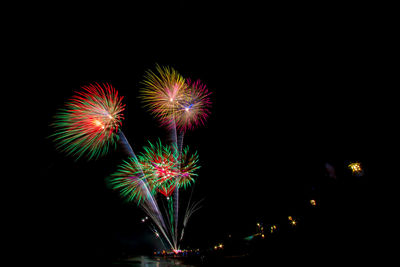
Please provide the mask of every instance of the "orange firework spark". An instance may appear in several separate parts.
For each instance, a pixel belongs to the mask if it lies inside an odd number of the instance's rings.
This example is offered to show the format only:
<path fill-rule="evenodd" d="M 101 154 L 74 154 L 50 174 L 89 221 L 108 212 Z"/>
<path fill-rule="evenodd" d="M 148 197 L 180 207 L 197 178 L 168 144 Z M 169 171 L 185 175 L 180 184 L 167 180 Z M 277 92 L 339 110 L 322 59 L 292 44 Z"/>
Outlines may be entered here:
<path fill-rule="evenodd" d="M 148 107 L 152 114 L 164 124 L 169 125 L 174 118 L 175 113 L 179 106 L 179 102 L 184 98 L 184 91 L 187 86 L 183 77 L 174 69 L 170 67 L 163 67 L 156 65 L 157 74 L 150 70 L 146 72 L 145 78 L 143 82 L 144 87 L 141 91 L 141 95 L 140 96 L 146 107 Z"/>

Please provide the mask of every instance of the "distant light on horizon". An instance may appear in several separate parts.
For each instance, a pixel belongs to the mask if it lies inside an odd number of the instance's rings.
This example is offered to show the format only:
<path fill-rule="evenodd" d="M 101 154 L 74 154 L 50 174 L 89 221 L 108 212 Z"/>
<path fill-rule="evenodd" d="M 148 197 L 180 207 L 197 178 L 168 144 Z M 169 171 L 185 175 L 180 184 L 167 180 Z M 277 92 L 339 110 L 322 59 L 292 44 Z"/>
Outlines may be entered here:
<path fill-rule="evenodd" d="M 357 162 L 353 162 L 348 165 L 348 166 L 351 170 L 353 175 L 360 176 L 363 174 L 363 170 L 361 166 L 361 163 Z"/>

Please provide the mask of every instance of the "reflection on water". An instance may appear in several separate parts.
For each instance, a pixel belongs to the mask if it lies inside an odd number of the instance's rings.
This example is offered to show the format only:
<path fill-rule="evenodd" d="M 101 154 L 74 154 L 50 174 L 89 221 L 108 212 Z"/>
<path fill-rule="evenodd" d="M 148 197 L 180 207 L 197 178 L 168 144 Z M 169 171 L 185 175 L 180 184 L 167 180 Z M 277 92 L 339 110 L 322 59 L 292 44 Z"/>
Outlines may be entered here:
<path fill-rule="evenodd" d="M 137 256 L 139 257 L 134 257 L 126 260 L 114 263 L 113 266 L 120 267 L 172 267 L 176 266 L 185 267 L 190 267 L 193 265 L 189 265 L 183 264 L 181 260 L 170 258 L 154 258 L 146 256 Z"/>

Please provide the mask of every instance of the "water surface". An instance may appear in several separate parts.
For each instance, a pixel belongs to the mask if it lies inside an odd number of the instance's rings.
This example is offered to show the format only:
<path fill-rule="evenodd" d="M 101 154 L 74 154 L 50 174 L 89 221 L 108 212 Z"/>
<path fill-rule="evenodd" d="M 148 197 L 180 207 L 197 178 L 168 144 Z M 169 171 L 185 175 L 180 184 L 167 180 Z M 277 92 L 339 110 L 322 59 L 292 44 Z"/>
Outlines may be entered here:
<path fill-rule="evenodd" d="M 182 267 L 193 267 L 193 265 L 191 265 L 183 264 L 181 260 L 172 258 L 153 257 L 145 256 L 136 256 L 138 257 L 133 257 L 125 260 L 123 261 L 115 262 L 112 266 L 119 267 L 172 267 L 179 266 Z"/>

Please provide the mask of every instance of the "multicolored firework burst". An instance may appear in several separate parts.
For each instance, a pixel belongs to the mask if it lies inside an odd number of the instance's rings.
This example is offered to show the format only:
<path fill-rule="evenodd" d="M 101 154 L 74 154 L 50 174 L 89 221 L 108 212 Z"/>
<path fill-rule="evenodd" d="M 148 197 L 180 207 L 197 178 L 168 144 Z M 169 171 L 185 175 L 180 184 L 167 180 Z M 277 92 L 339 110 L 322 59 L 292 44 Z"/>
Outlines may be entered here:
<path fill-rule="evenodd" d="M 179 156 L 176 146 L 163 146 L 160 141 L 154 145 L 149 142 L 149 146 L 144 148 L 144 153 L 140 154 L 137 158 L 130 158 L 122 163 L 114 174 L 109 177 L 108 182 L 111 188 L 119 191 L 121 196 L 128 201 L 134 201 L 138 203 L 147 195 L 143 189 L 142 185 L 139 181 L 145 183 L 152 195 L 160 193 L 167 197 L 171 195 L 175 188 L 186 188 L 192 184 L 196 175 L 196 171 L 200 168 L 197 164 L 198 162 L 198 157 L 197 153 L 190 155 L 188 147 L 183 150 L 182 156 Z"/>
<path fill-rule="evenodd" d="M 164 238 L 173 249 L 178 249 L 180 240 L 182 240 L 185 226 L 190 216 L 199 208 L 198 203 L 193 204 L 187 207 L 179 240 L 178 222 L 178 197 L 177 193 L 180 188 L 187 189 L 194 181 L 194 177 L 198 175 L 196 172 L 200 167 L 197 165 L 198 161 L 198 157 L 197 153 L 189 154 L 189 148 L 187 147 L 180 153 L 176 145 L 162 145 L 160 140 L 154 144 L 149 142 L 148 146 L 144 147 L 144 152 L 137 156 L 133 154 L 128 160 L 126 160 L 120 165 L 115 173 L 108 177 L 107 182 L 110 188 L 117 191 L 127 202 L 134 202 L 144 210 L 157 226 L 159 231 L 163 234 Z M 159 193 L 164 196 L 167 203 L 167 208 L 164 213 L 160 210 L 155 197 Z"/>
<path fill-rule="evenodd" d="M 156 118 L 165 126 L 169 128 L 177 128 L 182 131 L 192 129 L 196 126 L 204 124 L 209 114 L 209 108 L 211 104 L 209 96 L 211 93 L 207 90 L 205 85 L 198 80 L 194 82 L 186 81 L 175 69 L 168 67 L 162 67 L 155 65 L 158 75 L 151 71 L 146 72 L 144 81 L 142 82 L 145 86 L 141 92 L 141 96 L 142 100 Z"/>
<path fill-rule="evenodd" d="M 141 163 L 135 157 L 130 157 L 121 164 L 119 165 L 117 170 L 108 180 L 109 186 L 114 190 L 118 190 L 120 194 L 125 200 L 129 202 L 134 201 L 140 204 L 142 200 L 146 199 L 148 197 L 148 192 L 147 185 L 143 183 L 145 183 L 145 178 L 142 171 L 141 167 Z"/>
<path fill-rule="evenodd" d="M 149 142 L 149 147 L 144 147 L 144 151 L 139 157 L 143 167 L 148 182 L 152 191 L 156 190 L 166 196 L 170 196 L 176 186 L 177 178 L 180 174 L 179 167 L 179 155 L 176 146 L 163 146 L 160 140 L 154 145 Z"/>
<path fill-rule="evenodd" d="M 185 91 L 184 96 L 180 102 L 176 111 L 175 117 L 176 125 L 180 130 L 185 131 L 204 124 L 209 115 L 209 110 L 211 103 L 209 96 L 211 93 L 206 89 L 206 85 L 202 83 L 198 80 L 192 83 L 189 79 Z"/>
<path fill-rule="evenodd" d="M 81 87 L 82 91 L 79 91 L 66 103 L 65 108 L 59 110 L 52 125 L 55 129 L 55 133 L 52 135 L 59 149 L 64 151 L 68 154 L 76 156 L 79 158 L 83 155 L 87 155 L 89 159 L 97 158 L 106 154 L 112 146 L 116 147 L 116 142 L 118 138 L 117 132 L 120 127 L 123 116 L 122 112 L 125 105 L 122 104 L 123 97 L 119 97 L 117 92 L 110 84 L 104 83 L 103 84 L 96 83 Z"/>
<path fill-rule="evenodd" d="M 184 96 L 183 94 L 186 87 L 185 79 L 174 69 L 170 67 L 163 67 L 156 65 L 157 74 L 150 70 L 146 72 L 144 81 L 142 82 L 145 87 L 141 90 L 141 94 L 140 96 L 146 107 L 148 107 L 152 114 L 164 125 L 170 125 L 173 120 L 175 114 L 179 104 L 178 103 L 182 100 Z"/>
<path fill-rule="evenodd" d="M 178 184 L 178 188 L 182 188 L 183 187 L 185 189 L 189 186 L 194 182 L 194 177 L 197 176 L 197 171 L 200 167 L 198 164 L 198 156 L 197 152 L 193 153 L 194 154 L 189 154 L 189 148 L 188 146 L 182 151 L 180 159 L 181 164 L 180 169 L 180 174 Z"/>

